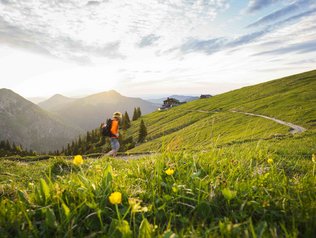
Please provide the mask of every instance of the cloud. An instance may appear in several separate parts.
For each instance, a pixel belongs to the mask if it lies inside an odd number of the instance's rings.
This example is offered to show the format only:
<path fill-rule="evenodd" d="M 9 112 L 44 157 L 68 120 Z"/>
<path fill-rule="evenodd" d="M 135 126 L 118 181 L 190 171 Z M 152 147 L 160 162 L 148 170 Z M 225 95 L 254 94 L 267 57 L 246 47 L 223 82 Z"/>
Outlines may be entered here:
<path fill-rule="evenodd" d="M 50 54 L 49 51 L 40 45 L 36 44 L 34 37 L 34 34 L 40 34 L 39 32 L 25 31 L 17 27 L 12 25 L 7 22 L 0 16 L 0 43 L 3 44 L 7 45 L 21 48 L 25 48 L 31 51 L 42 54 Z"/>
<path fill-rule="evenodd" d="M 194 39 L 190 39 L 183 44 L 180 48 L 180 51 L 185 54 L 195 52 L 202 52 L 206 54 L 212 54 L 222 49 L 226 41 L 226 39 L 224 38 L 217 38 L 213 39 L 203 40 Z"/>
<path fill-rule="evenodd" d="M 259 39 L 263 36 L 267 34 L 268 34 L 269 30 L 268 29 L 260 31 L 259 31 L 243 35 L 238 37 L 234 39 L 224 38 L 225 37 L 212 39 L 204 40 L 194 39 L 190 39 L 183 44 L 180 48 L 180 51 L 185 54 L 195 52 L 201 52 L 208 55 L 224 50 L 236 47 L 239 47 L 246 44 L 252 43 Z"/>
<path fill-rule="evenodd" d="M 316 59 L 303 59 L 305 60 L 301 60 L 287 63 L 289 65 L 299 65 L 310 64 L 314 64 L 315 66 L 316 62 Z"/>
<path fill-rule="evenodd" d="M 160 36 L 158 36 L 154 34 L 149 34 L 151 35 L 148 35 L 142 38 L 138 45 L 141 48 L 153 45 L 154 43 L 160 39 Z"/>
<path fill-rule="evenodd" d="M 268 28 L 264 30 L 251 33 L 241 36 L 238 38 L 234 40 L 231 40 L 227 45 L 227 47 L 237 47 L 250 43 L 252 43 L 261 37 L 269 33 L 271 31 Z"/>
<path fill-rule="evenodd" d="M 280 0 L 250 0 L 248 6 L 247 10 L 248 12 L 252 12 L 260 10 L 270 5 L 275 3 L 276 2 Z"/>
<path fill-rule="evenodd" d="M 88 1 L 86 5 L 91 6 L 97 6 L 101 4 L 103 2 L 101 1 Z"/>
<path fill-rule="evenodd" d="M 6 44 L 31 50 L 44 52 L 55 57 L 74 60 L 79 59 L 80 63 L 84 59 L 98 60 L 94 57 L 101 57 L 110 59 L 125 58 L 134 53 L 137 47 L 142 48 L 155 45 L 157 51 L 163 52 L 175 47 L 186 38 L 193 36 L 198 37 L 206 32 L 199 31 L 199 26 L 208 24 L 214 20 L 218 12 L 228 8 L 228 0 L 209 0 L 199 1 L 177 0 L 149 0 L 145 1 L 139 0 L 122 0 L 118 1 L 110 0 L 73 0 L 49 1 L 45 0 L 31 1 L 14 1 L 0 0 L 0 15 L 7 26 L 1 30 L 1 34 L 6 40 Z M 209 29 L 207 34 L 211 35 L 213 30 Z"/>
<path fill-rule="evenodd" d="M 280 27 L 280 26 L 288 24 L 292 22 L 300 20 L 302 18 L 310 16 L 313 16 L 316 11 L 316 8 L 314 8 L 312 9 L 290 17 L 284 20 L 280 21 L 273 25 L 277 26 L 275 27 Z"/>
<path fill-rule="evenodd" d="M 305 10 L 312 6 L 313 1 L 311 0 L 299 0 L 294 3 L 287 6 L 279 10 L 273 12 L 261 18 L 255 22 L 251 24 L 248 25 L 247 28 L 260 26 L 265 24 L 273 22 L 288 15 L 292 13 L 294 13 L 300 10 Z"/>
<path fill-rule="evenodd" d="M 5 7 L 1 10 L 7 14 L 0 15 L 0 43 L 15 47 L 22 48 L 30 51 L 77 62 L 81 64 L 91 63 L 90 57 L 101 57 L 113 59 L 121 58 L 122 60 L 125 56 L 120 53 L 120 41 L 92 42 L 88 42 L 74 36 L 74 34 L 69 34 L 68 29 L 72 27 L 77 27 L 80 23 L 79 18 L 73 25 L 68 23 L 69 19 L 66 18 L 62 19 L 66 29 L 59 29 L 52 25 L 57 25 L 59 20 L 49 12 L 44 17 L 44 13 L 49 10 L 37 11 L 35 6 L 31 8 L 30 6 L 21 4 L 17 2 L 12 2 L 12 6 Z M 73 9 L 73 5 L 76 2 L 66 3 L 61 2 L 53 6 L 56 10 L 56 14 L 60 14 L 63 8 L 68 8 Z"/>
<path fill-rule="evenodd" d="M 316 51 L 316 38 L 315 40 L 304 42 L 303 43 L 291 44 L 285 47 L 280 48 L 268 51 L 261 52 L 253 55 L 253 56 L 272 55 L 277 55 L 293 53 L 298 53 L 300 54 L 314 52 Z"/>
<path fill-rule="evenodd" d="M 8 0 L 0 0 L 0 4 L 10 4 L 10 1 Z"/>
<path fill-rule="evenodd" d="M 316 8 L 308 11 L 298 14 L 272 24 L 266 26 L 261 30 L 241 35 L 235 38 L 222 37 L 218 38 L 213 38 L 204 40 L 196 39 L 192 38 L 184 42 L 179 48 L 181 53 L 185 54 L 195 52 L 199 52 L 208 55 L 212 54 L 216 52 L 232 49 L 255 43 L 257 43 L 263 47 L 274 48 L 290 44 L 284 40 L 291 37 L 291 35 L 298 34 L 302 34 L 313 33 L 316 29 L 315 25 L 309 22 L 313 22 L 313 18 L 305 24 L 300 24 L 299 27 L 291 27 L 295 22 L 299 24 L 303 20 L 314 16 L 316 12 Z M 282 30 L 287 28 L 291 29 L 290 30 L 283 32 L 282 35 L 277 36 L 277 38 L 269 39 L 269 37 L 278 32 L 282 32 Z M 313 49 L 312 46 L 307 45 L 303 45 L 299 47 L 312 47 L 309 49 Z M 296 38 L 301 41 L 305 39 L 302 38 Z M 311 38 L 316 40 L 316 36 Z M 282 49 L 279 53 L 283 53 Z M 295 49 L 290 48 L 287 50 Z M 260 53 L 254 55 L 260 55 Z"/>

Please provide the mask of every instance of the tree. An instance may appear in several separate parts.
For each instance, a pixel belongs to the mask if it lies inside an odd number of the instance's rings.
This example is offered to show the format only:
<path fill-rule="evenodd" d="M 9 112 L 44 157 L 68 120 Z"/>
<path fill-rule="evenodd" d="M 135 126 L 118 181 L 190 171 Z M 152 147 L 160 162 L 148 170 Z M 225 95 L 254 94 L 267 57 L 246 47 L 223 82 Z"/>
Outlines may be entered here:
<path fill-rule="evenodd" d="M 87 131 L 86 136 L 86 140 L 88 144 L 91 142 L 91 135 L 89 131 Z"/>
<path fill-rule="evenodd" d="M 124 117 L 126 125 L 126 129 L 130 128 L 131 124 L 129 116 L 126 110 L 124 116 Z"/>
<path fill-rule="evenodd" d="M 136 108 L 134 108 L 134 110 L 132 120 L 134 121 L 138 119 L 138 113 Z"/>
<path fill-rule="evenodd" d="M 137 118 L 140 118 L 142 114 L 141 111 L 140 107 L 139 107 L 135 110 L 137 110 Z"/>
<path fill-rule="evenodd" d="M 6 148 L 6 144 L 4 140 L 3 139 L 0 143 L 0 147 L 1 149 L 5 149 Z"/>
<path fill-rule="evenodd" d="M 140 143 L 144 142 L 147 135 L 147 129 L 143 120 L 141 120 L 139 130 L 138 138 L 138 142 Z"/>
<path fill-rule="evenodd" d="M 136 107 L 138 108 L 134 108 L 134 111 L 132 120 L 134 121 L 141 117 L 141 111 L 140 107 Z"/>
<path fill-rule="evenodd" d="M 5 147 L 7 151 L 11 151 L 12 148 L 10 143 L 7 139 L 6 141 L 5 144 L 6 142 Z"/>
<path fill-rule="evenodd" d="M 129 116 L 127 112 L 125 110 L 125 113 L 122 118 L 122 129 L 125 130 L 126 130 L 131 126 Z"/>

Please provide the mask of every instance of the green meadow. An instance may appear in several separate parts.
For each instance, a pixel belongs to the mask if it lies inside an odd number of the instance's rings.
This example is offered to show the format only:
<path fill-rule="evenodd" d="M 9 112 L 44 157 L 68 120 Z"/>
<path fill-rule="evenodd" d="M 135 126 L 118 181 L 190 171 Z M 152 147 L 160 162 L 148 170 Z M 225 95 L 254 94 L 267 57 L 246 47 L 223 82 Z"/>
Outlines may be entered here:
<path fill-rule="evenodd" d="M 316 95 L 316 70 L 304 73 L 237 90 L 205 99 L 198 100 L 160 112 L 155 112 L 141 117 L 145 122 L 148 132 L 146 141 L 116 158 L 104 156 L 92 158 L 87 155 L 74 157 L 58 156 L 36 161 L 36 158 L 0 158 L 0 237 L 161 237 L 165 238 L 186 237 L 316 237 L 316 231 Z M 240 114 L 232 111 L 249 112 L 273 117 L 302 126 L 307 129 L 305 132 L 292 134 L 289 127 L 267 119 Z M 134 122 L 124 134 L 137 138 L 140 119 Z"/>
<path fill-rule="evenodd" d="M 201 99 L 172 108 L 168 111 L 156 112 L 146 115 L 142 117 L 147 127 L 148 133 L 147 142 L 136 147 L 132 152 L 147 151 L 152 151 L 169 148 L 173 150 L 186 148 L 191 149 L 211 148 L 216 144 L 217 146 L 224 145 L 228 143 L 241 143 L 245 141 L 262 139 L 265 140 L 270 138 L 289 135 L 289 127 L 274 122 L 260 117 L 254 117 L 232 112 L 233 110 L 237 111 L 254 113 L 268 116 L 303 126 L 310 131 L 315 132 L 316 128 L 316 96 L 315 92 L 316 86 L 316 70 L 244 88 L 215 96 L 208 99 Z M 140 122 L 138 119 L 126 133 L 136 138 Z"/>

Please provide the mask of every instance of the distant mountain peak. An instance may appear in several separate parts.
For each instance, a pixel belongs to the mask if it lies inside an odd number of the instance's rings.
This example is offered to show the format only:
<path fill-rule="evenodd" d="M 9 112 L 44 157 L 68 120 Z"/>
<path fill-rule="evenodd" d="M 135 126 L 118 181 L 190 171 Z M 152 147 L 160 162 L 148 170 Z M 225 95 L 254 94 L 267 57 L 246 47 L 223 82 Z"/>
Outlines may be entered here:
<path fill-rule="evenodd" d="M 108 90 L 110 91 L 106 91 L 95 94 L 90 95 L 82 99 L 86 100 L 93 99 L 97 100 L 100 99 L 102 100 L 102 98 L 111 98 L 116 99 L 114 98 L 124 97 L 121 94 L 114 90 Z"/>
<path fill-rule="evenodd" d="M 121 94 L 119 93 L 115 90 L 111 90 L 107 91 L 110 93 Z"/>
<path fill-rule="evenodd" d="M 52 98 L 55 97 L 66 97 L 61 94 L 56 94 L 52 96 Z"/>
<path fill-rule="evenodd" d="M 20 95 L 13 91 L 13 90 L 5 88 L 1 88 L 0 91 L 0 98 L 3 102 L 3 100 L 9 101 L 7 100 L 22 101 L 24 102 L 22 103 L 26 103 L 30 104 L 28 103 L 34 104 L 32 103 L 24 98 Z"/>
<path fill-rule="evenodd" d="M 76 100 L 77 99 L 67 97 L 60 94 L 56 94 L 54 95 L 48 99 L 39 103 L 38 105 L 42 108 L 46 110 L 56 110 L 61 107 L 62 107 L 67 104 Z"/>
<path fill-rule="evenodd" d="M 120 93 L 115 90 L 111 90 L 103 92 L 103 93 L 107 94 L 111 96 L 122 96 Z"/>
<path fill-rule="evenodd" d="M 17 95 L 15 92 L 10 89 L 5 88 L 1 88 L 0 91 L 0 93 L 7 93 L 8 94 L 9 93 L 13 95 L 13 94 L 16 95 Z"/>
<path fill-rule="evenodd" d="M 47 100 L 58 99 L 69 99 L 69 97 L 67 97 L 61 94 L 56 94 L 54 95 Z"/>

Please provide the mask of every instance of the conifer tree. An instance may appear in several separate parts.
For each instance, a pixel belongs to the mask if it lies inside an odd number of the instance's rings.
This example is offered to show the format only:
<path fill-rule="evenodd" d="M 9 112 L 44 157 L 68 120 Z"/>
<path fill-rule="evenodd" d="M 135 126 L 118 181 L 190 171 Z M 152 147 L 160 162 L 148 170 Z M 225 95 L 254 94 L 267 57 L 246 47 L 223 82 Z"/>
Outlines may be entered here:
<path fill-rule="evenodd" d="M 138 138 L 138 142 L 140 143 L 144 142 L 147 135 L 147 129 L 143 120 L 141 120 L 139 130 Z"/>
<path fill-rule="evenodd" d="M 126 124 L 125 115 L 122 115 L 121 124 L 121 126 L 122 130 L 126 130 L 127 128 L 126 129 Z"/>
<path fill-rule="evenodd" d="M 132 120 L 134 121 L 138 119 L 137 114 L 138 116 L 137 112 L 138 113 L 136 108 L 134 108 L 134 110 Z"/>
<path fill-rule="evenodd" d="M 65 154 L 67 155 L 71 155 L 71 152 L 70 145 L 68 142 L 67 147 L 67 149 Z"/>
<path fill-rule="evenodd" d="M 6 139 L 6 143 L 5 147 L 9 152 L 12 148 L 10 142 L 7 140 Z"/>
<path fill-rule="evenodd" d="M 142 113 L 141 114 L 141 110 L 139 106 L 136 110 L 137 110 L 137 119 L 140 118 Z"/>
<path fill-rule="evenodd" d="M 91 141 L 91 135 L 89 131 L 87 131 L 86 138 L 87 143 L 88 145 Z"/>
<path fill-rule="evenodd" d="M 127 130 L 130 126 L 130 120 L 127 112 L 126 111 L 122 118 L 122 128 L 123 130 Z"/>
<path fill-rule="evenodd" d="M 5 145 L 6 145 L 4 140 L 3 139 L 0 143 L 0 147 L 1 149 L 5 149 Z"/>
<path fill-rule="evenodd" d="M 126 110 L 124 116 L 126 125 L 126 129 L 130 128 L 131 125 L 129 116 Z"/>

